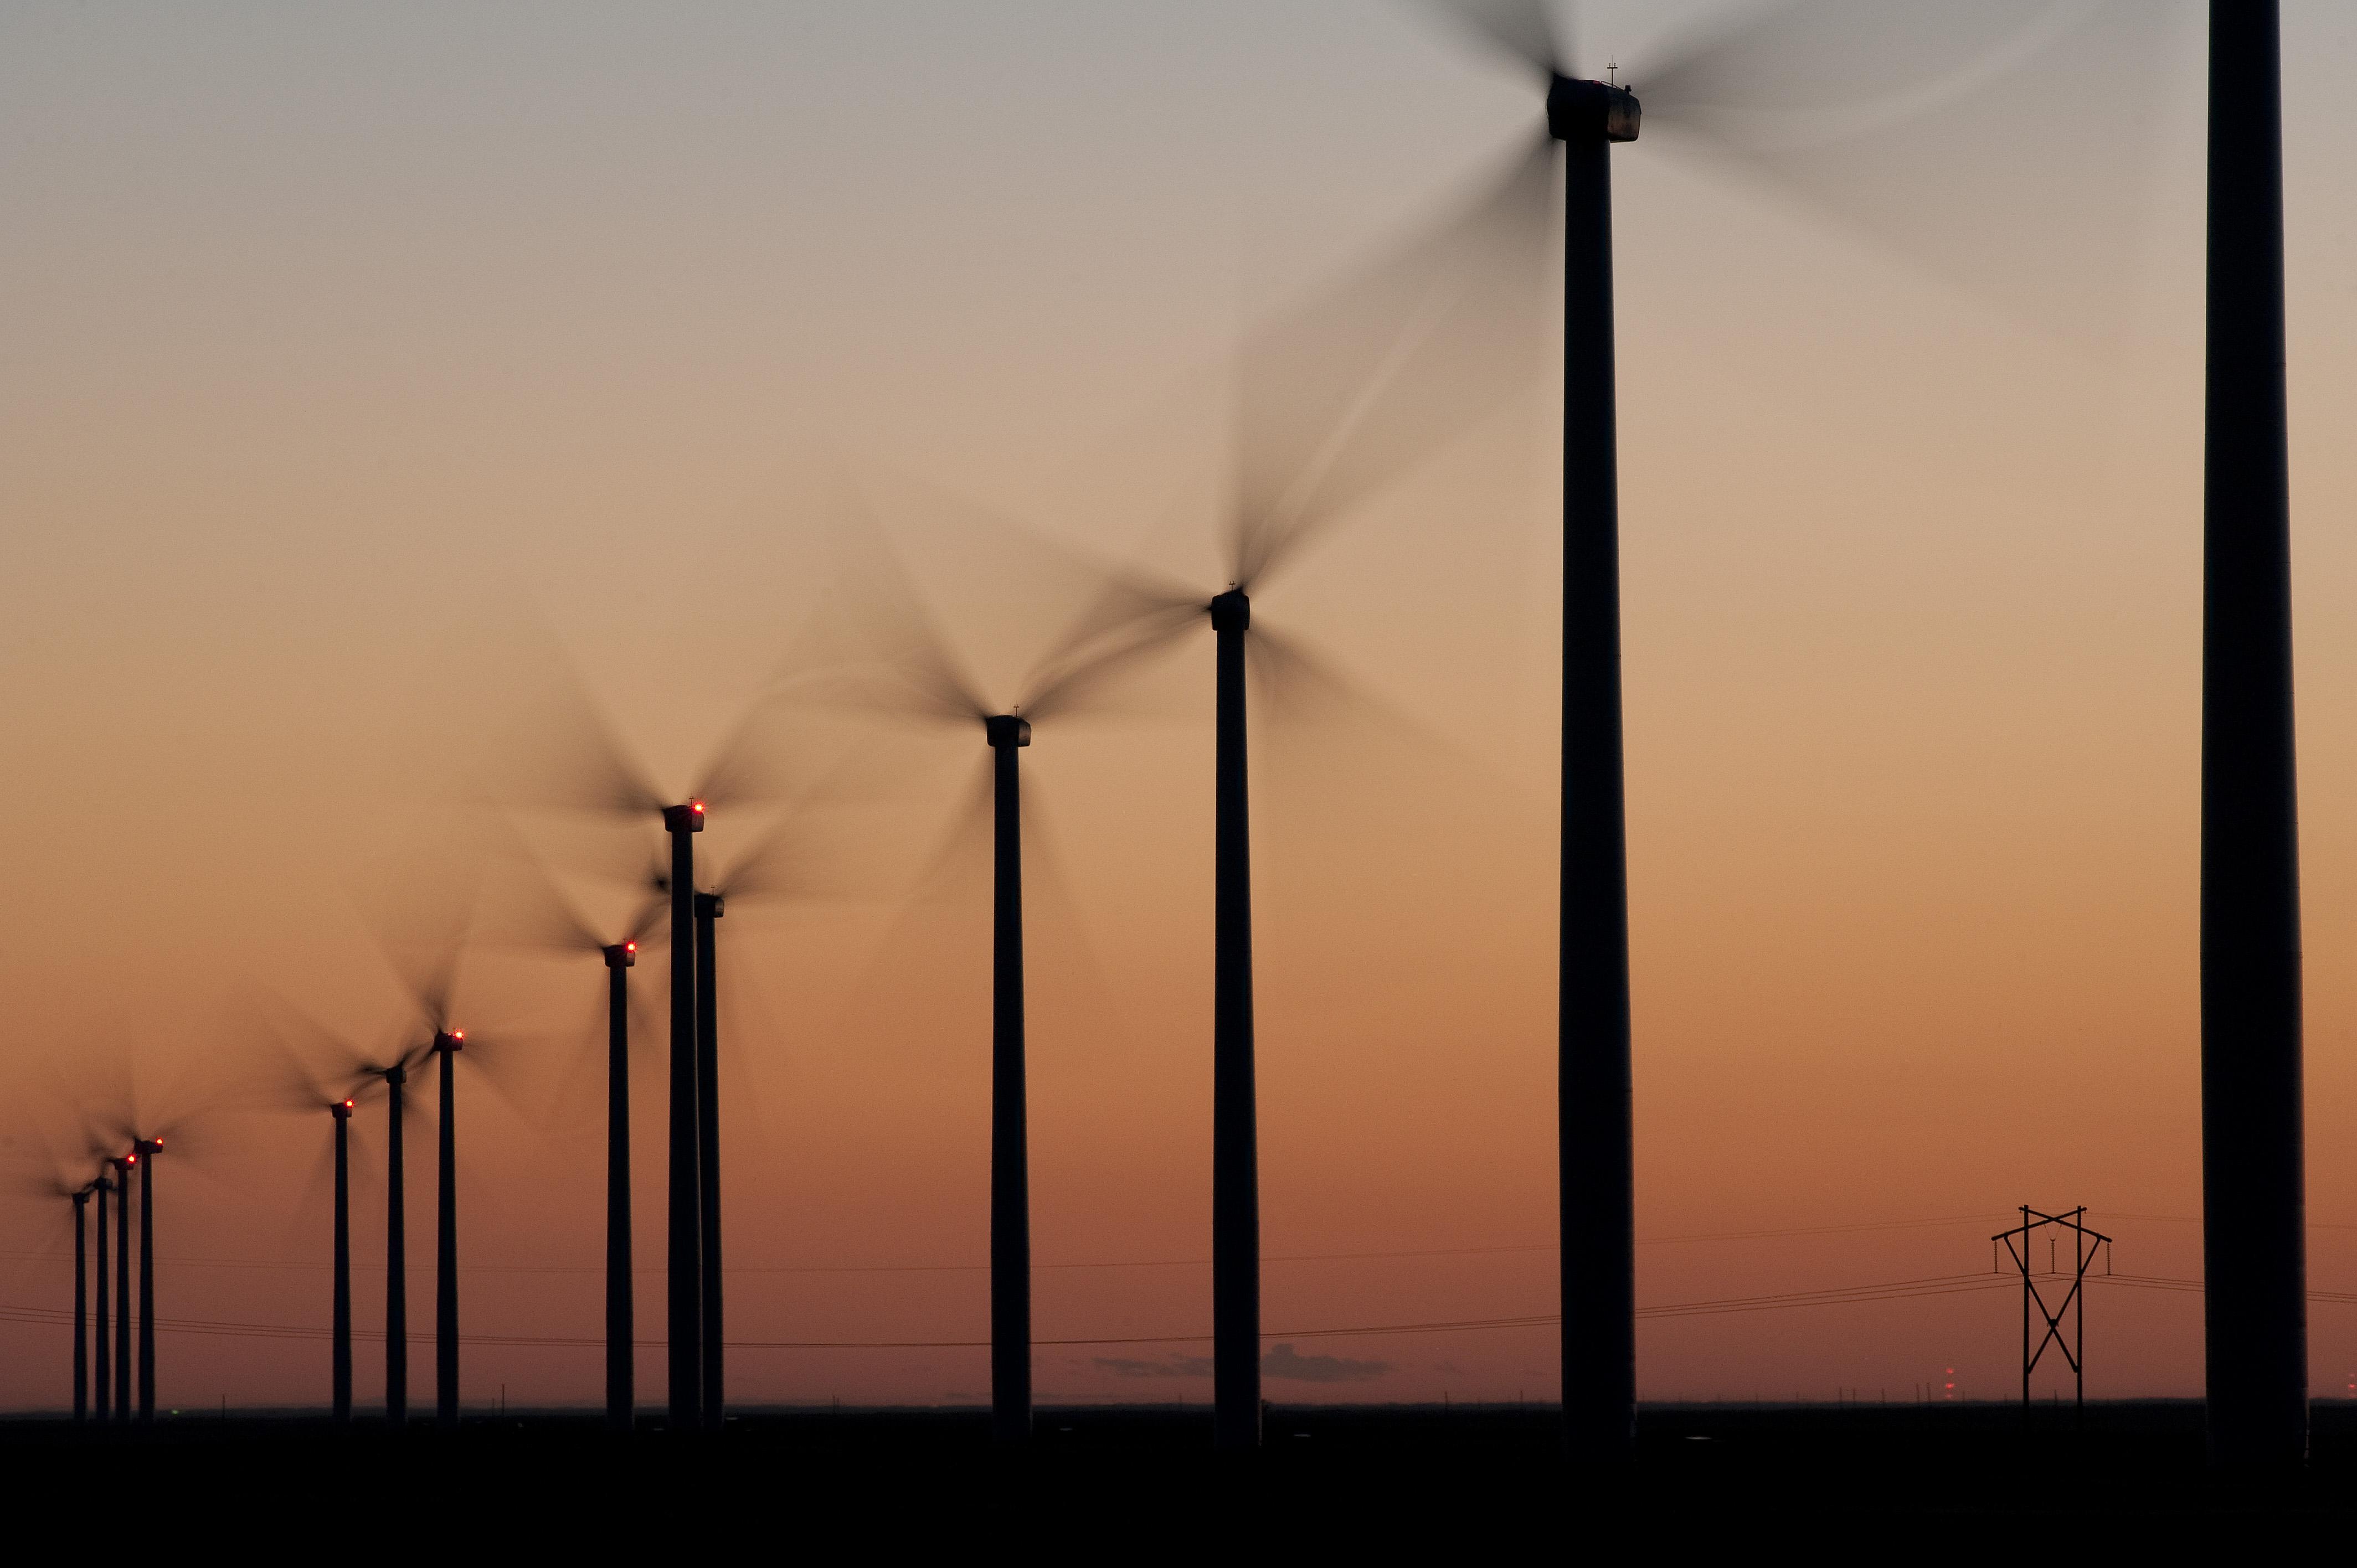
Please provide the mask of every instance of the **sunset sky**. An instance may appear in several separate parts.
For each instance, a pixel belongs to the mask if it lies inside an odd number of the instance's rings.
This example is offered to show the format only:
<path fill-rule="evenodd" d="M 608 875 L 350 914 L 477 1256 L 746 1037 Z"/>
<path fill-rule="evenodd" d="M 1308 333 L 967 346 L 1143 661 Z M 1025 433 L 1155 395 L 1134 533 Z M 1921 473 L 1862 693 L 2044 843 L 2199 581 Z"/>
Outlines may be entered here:
<path fill-rule="evenodd" d="M 907 498 L 936 490 L 1043 535 L 1222 587 L 1219 388 L 1252 325 L 1459 201 L 1531 130 L 1528 84 L 1405 3 L 16 5 L 0 16 L 0 1309 L 70 1305 L 65 1202 L 36 1195 L 130 1080 L 150 1125 L 194 1112 L 158 1168 L 158 1311 L 167 1319 L 324 1328 L 327 1211 L 307 1197 L 328 1119 L 261 1106 L 269 995 L 372 1041 L 400 1019 L 371 913 L 448 890 L 480 854 L 464 807 L 528 748 L 560 647 L 669 789 L 787 667 L 835 578 L 856 487 L 898 528 L 912 577 L 986 688 L 1004 699 L 1078 606 Z M 2199 15 L 1830 153 L 1747 169 L 1663 127 L 1614 154 L 1641 1308 L 1985 1271 L 2020 1204 L 2089 1207 L 2123 1273 L 2197 1278 L 2197 903 L 2203 43 Z M 1555 1397 L 1553 1326 L 1312 1338 L 1311 1331 L 1537 1316 L 1556 1310 L 1554 1125 L 1558 389 L 1550 353 L 1480 423 L 1255 595 L 1255 620 L 1296 636 L 1357 682 L 1361 701 L 1313 723 L 1270 717 L 1254 735 L 1266 1394 L 1282 1402 Z M 988 911 L 985 882 L 955 865 L 910 895 L 984 751 L 978 731 L 872 736 L 838 715 L 778 736 L 802 773 L 834 781 L 802 828 L 823 897 L 731 912 L 722 931 L 731 1396 L 741 1402 L 987 1397 Z M 1041 1400 L 1209 1400 L 1211 647 L 1187 640 L 1109 704 L 1041 724 L 1029 1004 L 1038 1378 Z M 2285 0 L 2295 528 L 2313 1289 L 2357 1293 L 2357 12 Z M 505 1029 L 508 1101 L 460 1085 L 468 1401 L 590 1403 L 601 1390 L 602 1125 L 595 957 L 470 950 L 458 994 L 495 1046 Z M 2019 1306 L 2004 1292 L 1640 1320 L 1640 1395 L 2006 1392 Z M 2201 1387 L 2198 1294 L 2110 1286 L 2089 1313 L 2090 1393 L 2194 1395 Z M 166 1406 L 325 1402 L 327 1348 L 315 1339 L 167 1332 L 158 1351 Z M 640 1329 L 662 1333 L 661 1025 L 638 1038 Z M 69 1392 L 67 1329 L 0 1320 L 0 1404 L 52 1408 Z M 1628 67 L 1724 2 L 1591 5 L 1580 48 Z M 355 1198 L 358 1324 L 382 1326 L 382 1101 L 363 1110 Z M 430 1326 L 430 1112 L 411 1127 L 412 1324 Z M 2312 1384 L 2357 1385 L 2357 1305 L 2319 1303 Z M 540 853 L 583 871 L 604 830 L 549 811 L 514 820 Z M 716 811 L 706 845 L 724 858 L 777 819 Z M 358 1398 L 381 1395 L 381 1350 L 358 1349 Z M 642 1404 L 662 1400 L 662 1354 L 642 1352 Z M 599 920 L 626 893 L 566 884 Z"/>

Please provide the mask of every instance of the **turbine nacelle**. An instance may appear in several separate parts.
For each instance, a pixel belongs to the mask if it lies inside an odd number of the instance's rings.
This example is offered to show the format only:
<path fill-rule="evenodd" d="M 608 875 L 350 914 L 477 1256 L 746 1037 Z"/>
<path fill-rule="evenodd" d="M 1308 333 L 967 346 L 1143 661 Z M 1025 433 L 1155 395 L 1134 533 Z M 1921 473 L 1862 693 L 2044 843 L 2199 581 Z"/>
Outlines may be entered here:
<path fill-rule="evenodd" d="M 725 912 L 725 894 L 698 892 L 693 897 L 693 916 L 699 919 L 711 919 L 720 918 Z"/>
<path fill-rule="evenodd" d="M 1553 78 L 1547 95 L 1546 107 L 1550 133 L 1555 139 L 1568 143 L 1577 141 L 1634 142 L 1639 136 L 1641 106 L 1631 91 L 1615 85 L 1557 75 Z"/>
<path fill-rule="evenodd" d="M 133 1147 L 133 1157 L 142 1155 L 156 1155 L 163 1152 L 164 1144 L 160 1137 L 150 1139 L 135 1139 Z"/>
<path fill-rule="evenodd" d="M 352 1115 L 355 1108 L 355 1101 L 349 1098 L 330 1104 L 331 1116 L 338 1122 L 349 1121 Z"/>
<path fill-rule="evenodd" d="M 665 829 L 672 832 L 701 832 L 705 824 L 705 806 L 702 800 L 692 800 L 683 804 L 665 808 L 662 814 Z"/>
<path fill-rule="evenodd" d="M 604 947 L 601 950 L 607 966 L 612 969 L 627 969 L 634 966 L 638 944 L 633 940 Z"/>
<path fill-rule="evenodd" d="M 1231 589 L 1217 596 L 1210 602 L 1209 610 L 1215 631 L 1245 631 L 1250 627 L 1250 600 L 1241 587 Z"/>
<path fill-rule="evenodd" d="M 994 748 L 1007 746 L 1025 747 L 1031 742 L 1031 725 L 1028 720 L 1013 714 L 986 716 L 984 721 L 987 744 Z"/>
<path fill-rule="evenodd" d="M 464 1030 L 443 1030 L 436 1033 L 431 1048 L 434 1052 L 441 1054 L 452 1053 L 463 1049 L 465 1039 Z"/>

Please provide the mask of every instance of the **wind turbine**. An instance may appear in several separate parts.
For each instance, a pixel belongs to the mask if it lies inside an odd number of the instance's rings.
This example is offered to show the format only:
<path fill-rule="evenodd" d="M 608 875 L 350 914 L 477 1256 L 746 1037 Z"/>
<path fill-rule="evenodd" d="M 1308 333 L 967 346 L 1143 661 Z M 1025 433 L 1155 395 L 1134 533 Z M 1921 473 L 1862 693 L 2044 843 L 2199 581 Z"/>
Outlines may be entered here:
<path fill-rule="evenodd" d="M 700 1129 L 717 1119 L 716 1088 L 698 1071 L 698 965 L 694 948 L 695 842 L 712 809 L 759 803 L 777 793 L 762 720 L 766 704 L 758 703 L 728 731 L 684 799 L 666 794 L 623 746 L 576 678 L 560 668 L 541 694 L 544 756 L 527 760 L 528 781 L 511 797 L 515 803 L 660 820 L 671 843 L 668 874 L 671 966 L 667 1190 L 667 1359 L 669 1415 L 674 1431 L 691 1431 L 706 1424 L 704 1395 L 711 1363 L 704 1341 L 704 1292 L 707 1274 L 702 1225 L 705 1212 L 717 1210 L 717 1161 L 707 1165 L 700 1151 Z"/>
<path fill-rule="evenodd" d="M 127 1153 L 110 1163 L 116 1171 L 117 1187 L 124 1198 L 118 1233 L 119 1293 L 115 1366 L 119 1418 L 129 1420 L 132 1388 L 129 1335 L 130 1305 L 128 1299 L 129 1262 L 127 1257 L 129 1190 L 135 1171 L 139 1187 L 139 1264 L 136 1382 L 137 1417 L 144 1423 L 153 1423 L 156 1367 L 154 1247 L 155 1203 L 155 1167 L 166 1146 L 167 1134 L 177 1134 L 181 1122 L 161 1126 L 126 1120 L 117 1133 Z"/>
<path fill-rule="evenodd" d="M 129 1251 L 132 1173 L 136 1162 L 133 1155 L 114 1155 L 102 1163 L 113 1172 L 113 1188 L 116 1196 L 116 1291 L 113 1348 L 114 1421 L 126 1423 L 132 1416 L 133 1379 L 131 1369 L 131 1267 Z"/>
<path fill-rule="evenodd" d="M 155 1169 L 166 1144 L 160 1133 L 149 1137 L 134 1137 L 131 1158 L 143 1161 L 140 1165 L 140 1262 L 138 1355 L 138 1417 L 143 1423 L 153 1423 L 155 1402 L 155 1296 L 154 1261 Z"/>
<path fill-rule="evenodd" d="M 1238 362 L 1232 478 L 1222 504 L 1226 587 L 1207 593 L 1130 572 L 1109 585 L 1049 660 L 1059 680 L 1098 682 L 1209 621 L 1214 635 L 1215 936 L 1213 1022 L 1213 1366 L 1216 1444 L 1224 1451 L 1252 1450 L 1261 1442 L 1259 1197 L 1247 699 L 1252 671 L 1277 685 L 1300 687 L 1318 664 L 1301 645 L 1254 619 L 1252 594 L 1390 485 L 1454 441 L 1515 392 L 1536 367 L 1550 154 L 1534 141 L 1469 201 L 1248 338 Z"/>
<path fill-rule="evenodd" d="M 90 1391 L 89 1384 L 87 1216 L 88 1205 L 96 1185 L 92 1183 L 70 1192 L 74 1212 L 75 1260 L 73 1360 L 73 1406 L 76 1423 L 87 1421 Z"/>
<path fill-rule="evenodd" d="M 334 1208 L 332 1243 L 331 1376 L 331 1415 L 339 1425 L 350 1425 L 352 1414 L 352 1378 L 349 1142 L 355 1101 L 350 1097 L 330 1103 L 334 1140 Z"/>
<path fill-rule="evenodd" d="M 520 875 L 503 881 L 508 897 L 499 900 L 487 923 L 492 939 L 542 950 L 599 958 L 607 974 L 607 1241 L 605 1272 L 606 1403 L 608 1429 L 627 1434 L 634 1423 L 635 1374 L 632 1205 L 630 1187 L 630 973 L 636 966 L 641 940 L 662 922 L 670 896 L 671 877 L 660 857 L 650 866 L 625 873 L 647 893 L 616 940 L 591 922 L 558 887 L 545 866 L 519 841 L 513 861 Z"/>
<path fill-rule="evenodd" d="M 66 1198 L 71 1205 L 74 1242 L 74 1291 L 71 1377 L 73 1419 L 78 1425 L 88 1421 L 90 1401 L 88 1205 L 97 1184 L 93 1181 L 76 1186 L 60 1176 L 50 1176 L 27 1180 L 24 1191 L 46 1198 Z"/>
<path fill-rule="evenodd" d="M 414 1042 L 368 1049 L 283 1004 L 269 1009 L 285 1058 L 282 1068 L 264 1088 L 264 1099 L 274 1109 L 308 1117 L 326 1108 L 334 1122 L 335 1207 L 334 1228 L 336 1325 L 331 1367 L 331 1395 L 339 1422 L 350 1418 L 349 1155 L 350 1128 L 358 1100 L 375 1083 L 385 1087 L 387 1102 L 386 1179 L 385 1414 L 388 1425 L 397 1432 L 406 1423 L 408 1380 L 407 1293 L 404 1125 L 410 1112 L 409 1082 L 431 1057 L 431 1047 Z"/>
<path fill-rule="evenodd" d="M 437 1117 L 436 1255 L 436 1423 L 444 1430 L 455 1430 L 459 1419 L 459 1332 L 456 1136 L 457 1082 L 461 1054 L 488 1081 L 501 1047 L 468 1035 L 453 1021 L 449 986 L 456 965 L 455 949 L 447 964 L 417 991 L 417 1001 L 432 1037 L 419 1048 L 436 1060 Z"/>
<path fill-rule="evenodd" d="M 769 831 L 725 864 L 719 876 L 693 897 L 696 972 L 698 1107 L 700 1278 L 702 1372 L 701 1410 L 706 1429 L 718 1431 L 726 1419 L 725 1305 L 719 1108 L 720 1013 L 724 992 L 717 959 L 717 925 L 730 900 L 759 903 L 814 892 L 809 875 L 812 831 L 808 816 L 797 810 L 772 825 Z"/>
<path fill-rule="evenodd" d="M 841 639 L 830 675 L 818 684 L 824 700 L 932 729 L 980 736 L 987 754 L 970 803 L 952 828 L 952 845 L 966 837 L 969 824 L 987 813 L 993 847 L 991 1061 L 990 1295 L 993 1436 L 999 1444 L 1023 1444 L 1032 1436 L 1032 1319 L 1024 902 L 1025 865 L 1020 757 L 1032 743 L 1035 725 L 1073 706 L 1109 663 L 1128 656 L 1125 647 L 1099 647 L 1092 634 L 1067 639 L 1021 682 L 1019 700 L 1002 705 L 990 701 L 940 632 L 886 540 L 865 537 L 874 527 L 863 518 L 861 530 L 845 536 L 845 546 L 860 546 L 845 606 L 852 624 L 826 628 Z M 1028 583 L 1057 571 L 1087 585 L 1069 596 L 1082 607 L 1117 592 L 1120 579 L 1057 551 L 1026 550 Z M 1041 542 L 994 521 L 990 541 L 1001 555 L 1010 544 Z M 782 856 L 758 850 L 737 876 L 766 870 Z"/>
<path fill-rule="evenodd" d="M 387 1273 L 385 1316 L 385 1410 L 387 1423 L 397 1432 L 406 1424 L 408 1380 L 407 1294 L 405 1215 L 404 1121 L 409 1112 L 408 1085 L 410 1074 L 422 1066 L 429 1051 L 414 1047 L 395 1052 L 382 1065 L 361 1068 L 361 1074 L 378 1077 L 387 1088 Z"/>
<path fill-rule="evenodd" d="M 404 910 L 384 912 L 374 923 L 378 947 L 406 993 L 410 1007 L 408 1047 L 397 1060 L 404 1081 L 412 1066 L 431 1058 L 436 1065 L 437 1128 L 436 1257 L 436 1423 L 444 1430 L 455 1429 L 459 1420 L 460 1343 L 457 1253 L 457 1086 L 462 1060 L 472 1068 L 487 1088 L 498 1090 L 497 1078 L 513 1046 L 459 1026 L 454 1008 L 456 988 L 468 938 L 479 923 L 481 879 L 492 844 L 487 837 L 468 846 L 473 855 L 457 875 L 411 886 L 420 902 Z"/>
<path fill-rule="evenodd" d="M 353 1093 L 320 1090 L 313 1064 L 291 1056 L 284 1082 L 268 1097 L 274 1108 L 312 1117 L 322 1108 L 331 1116 L 332 1138 L 328 1153 L 332 1180 L 331 1254 L 330 1408 L 332 1421 L 339 1427 L 349 1427 L 352 1418 L 352 1375 L 350 1204 L 350 1137 L 358 1085 L 368 1080 L 341 1063 L 336 1077 L 355 1085 Z M 318 1179 L 315 1175 L 309 1190 L 316 1192 Z"/>
<path fill-rule="evenodd" d="M 111 1165 L 102 1159 L 91 1186 L 97 1200 L 94 1312 L 93 1316 L 95 1415 L 102 1424 L 112 1420 L 112 1348 L 109 1341 L 109 1197 L 116 1189 L 107 1176 Z"/>
<path fill-rule="evenodd" d="M 1635 1407 L 1633 1155 L 1621 691 L 1611 149 L 1636 141 L 1646 115 L 1664 120 L 1754 176 L 1782 177 L 1797 165 L 1775 145 L 1773 120 L 1815 94 L 1847 92 L 1852 108 L 1883 95 L 1881 123 L 1904 121 L 1918 104 L 1953 101 L 1969 82 L 2001 78 L 2074 32 L 2104 26 L 2114 40 L 2149 41 L 2154 8 L 2046 0 L 1986 0 L 1968 8 L 1834 0 L 1790 0 L 1695 37 L 1646 67 L 1648 109 L 1611 69 L 1603 81 L 1579 75 L 1544 0 L 1428 0 L 1528 70 L 1544 91 L 1547 133 L 1563 146 L 1565 350 L 1563 423 L 1564 633 L 1558 1089 L 1564 1384 L 1567 1434 L 1576 1455 L 1621 1463 L 1632 1455 Z M 1792 77 L 1824 43 L 1838 44 L 1853 78 L 1830 87 L 1794 89 Z M 2064 167 L 2070 149 L 2047 144 L 2040 151 L 2049 165 Z M 2134 49 L 2115 48 L 2116 61 L 2136 68 Z"/>

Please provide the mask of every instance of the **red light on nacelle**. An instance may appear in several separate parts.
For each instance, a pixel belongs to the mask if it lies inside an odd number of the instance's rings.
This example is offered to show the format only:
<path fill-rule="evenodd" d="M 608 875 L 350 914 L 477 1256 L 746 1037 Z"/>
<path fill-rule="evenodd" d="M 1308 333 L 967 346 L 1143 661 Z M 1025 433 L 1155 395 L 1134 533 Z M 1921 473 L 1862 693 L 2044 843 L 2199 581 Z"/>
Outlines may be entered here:
<path fill-rule="evenodd" d="M 348 1110 L 355 1108 L 355 1101 L 350 1099 L 347 1099 L 341 1102 L 343 1107 Z"/>
<path fill-rule="evenodd" d="M 450 1031 L 454 1040 L 463 1041 L 465 1038 L 465 1032 L 462 1029 Z"/>
<path fill-rule="evenodd" d="M 690 803 L 691 810 L 698 815 L 704 814 L 705 811 L 705 803 L 700 800 L 694 800 Z"/>
<path fill-rule="evenodd" d="M 634 940 L 624 944 L 624 951 L 635 954 L 638 946 Z"/>

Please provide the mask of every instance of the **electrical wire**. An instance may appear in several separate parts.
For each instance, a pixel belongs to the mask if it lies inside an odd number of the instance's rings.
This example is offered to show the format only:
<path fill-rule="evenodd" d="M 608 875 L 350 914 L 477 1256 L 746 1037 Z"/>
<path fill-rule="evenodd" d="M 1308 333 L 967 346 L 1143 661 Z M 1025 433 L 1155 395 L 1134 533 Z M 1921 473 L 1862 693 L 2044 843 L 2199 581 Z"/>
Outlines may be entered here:
<path fill-rule="evenodd" d="M 1785 1238 L 1981 1223 L 1993 1217 L 1978 1214 L 1897 1220 L 1860 1221 L 1829 1225 L 1676 1234 L 1638 1238 L 1638 1245 L 1666 1245 Z M 1288 1264 L 1558 1252 L 1557 1243 L 1523 1243 L 1468 1247 L 1263 1255 L 1264 1264 Z M 741 1275 L 802 1275 L 985 1273 L 988 1262 L 962 1263 L 732 1265 L 727 1272 Z M 159 1263 L 174 1266 L 319 1273 L 332 1266 L 320 1261 L 187 1257 L 159 1257 Z M 1207 1258 L 1082 1261 L 1034 1263 L 1034 1272 L 1211 1267 Z M 462 1264 L 462 1273 L 597 1275 L 604 1273 L 600 1264 Z M 67 1262 L 70 1252 L 0 1252 L 0 1259 Z M 355 1259 L 354 1270 L 382 1273 L 385 1265 Z M 665 1273 L 661 1266 L 634 1270 L 651 1278 Z M 419 1260 L 414 1268 L 430 1268 L 431 1260 Z"/>

